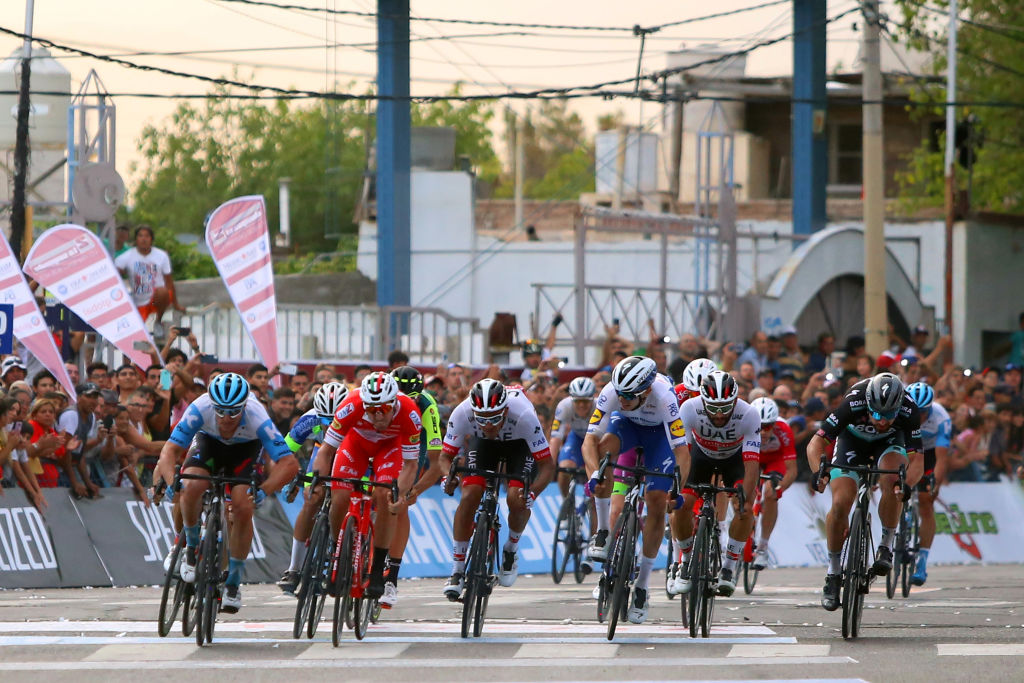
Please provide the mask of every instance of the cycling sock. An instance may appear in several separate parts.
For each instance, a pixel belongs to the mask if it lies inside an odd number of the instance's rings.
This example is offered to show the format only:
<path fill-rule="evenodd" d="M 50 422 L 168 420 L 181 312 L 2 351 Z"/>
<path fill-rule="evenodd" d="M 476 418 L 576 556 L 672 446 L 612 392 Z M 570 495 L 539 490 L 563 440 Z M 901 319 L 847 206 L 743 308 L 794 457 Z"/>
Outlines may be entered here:
<path fill-rule="evenodd" d="M 466 555 L 470 541 L 453 541 L 453 573 L 464 572 L 465 567 Z"/>
<path fill-rule="evenodd" d="M 829 550 L 829 566 L 828 573 L 831 574 L 837 575 L 841 573 L 841 567 L 842 551 L 833 552 Z"/>
<path fill-rule="evenodd" d="M 371 569 L 371 576 L 383 576 L 385 565 L 388 559 L 388 548 L 380 548 L 375 546 L 373 550 L 373 555 Z"/>
<path fill-rule="evenodd" d="M 885 547 L 891 551 L 895 540 L 896 528 L 883 527 L 880 545 Z"/>
<path fill-rule="evenodd" d="M 759 538 L 756 544 L 757 551 L 762 552 L 766 552 L 768 547 L 768 538 Z"/>
<path fill-rule="evenodd" d="M 694 536 L 691 536 L 680 542 L 681 556 L 681 563 L 688 563 L 694 540 Z"/>
<path fill-rule="evenodd" d="M 930 550 L 929 548 L 920 548 L 918 551 L 918 566 L 922 568 L 926 566 L 928 557 Z"/>
<path fill-rule="evenodd" d="M 635 584 L 635 588 L 647 590 L 649 583 L 649 579 L 651 572 L 656 560 L 656 557 L 649 558 L 644 555 L 642 555 L 640 559 L 637 578 Z"/>
<path fill-rule="evenodd" d="M 517 553 L 518 544 L 522 534 L 522 532 L 515 532 L 510 529 L 508 538 L 503 547 L 503 551 Z"/>
<path fill-rule="evenodd" d="M 397 585 L 397 581 L 400 571 L 402 561 L 402 557 L 397 557 L 389 556 L 387 566 L 387 581 L 392 584 Z"/>
<path fill-rule="evenodd" d="M 186 538 L 186 545 L 191 548 L 194 548 L 198 546 L 200 539 L 200 525 L 198 524 L 192 526 L 184 526 L 184 530 Z"/>
<path fill-rule="evenodd" d="M 671 542 L 671 555 L 673 563 L 678 562 L 681 554 L 681 542 L 673 536 Z"/>
<path fill-rule="evenodd" d="M 719 535 L 720 539 L 724 538 L 728 538 L 728 525 L 726 521 L 719 521 L 718 523 Z"/>
<path fill-rule="evenodd" d="M 597 526 L 598 530 L 608 530 L 610 526 L 610 514 L 611 498 L 594 498 L 597 520 Z"/>
<path fill-rule="evenodd" d="M 745 541 L 741 541 L 729 538 L 727 545 L 725 561 L 723 563 L 723 568 L 734 569 L 744 549 Z"/>
<path fill-rule="evenodd" d="M 300 568 L 305 556 L 306 542 L 293 538 L 293 541 L 291 553 L 291 562 L 288 569 L 291 571 L 298 571 Z"/>
<path fill-rule="evenodd" d="M 228 574 L 224 585 L 231 586 L 237 586 L 241 583 L 243 567 L 245 563 L 245 559 L 238 559 L 230 556 L 229 561 Z"/>

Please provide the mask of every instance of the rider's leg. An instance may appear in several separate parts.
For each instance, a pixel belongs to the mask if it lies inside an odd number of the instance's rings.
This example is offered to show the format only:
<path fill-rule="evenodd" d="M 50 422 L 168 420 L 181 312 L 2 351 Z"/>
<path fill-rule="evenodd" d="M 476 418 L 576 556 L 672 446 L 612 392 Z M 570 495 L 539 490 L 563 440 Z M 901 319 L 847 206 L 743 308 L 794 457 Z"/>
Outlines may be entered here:
<path fill-rule="evenodd" d="M 902 504 L 894 489 L 898 482 L 898 475 L 881 475 L 879 478 L 880 498 L 878 506 L 878 513 L 883 532 L 880 547 L 885 547 L 892 551 L 899 519 Z M 894 470 L 907 461 L 901 450 L 885 452 L 879 459 L 878 465 L 879 469 Z"/>
<path fill-rule="evenodd" d="M 841 559 L 843 543 L 847 535 L 849 514 L 857 492 L 858 480 L 850 476 L 837 476 L 831 479 L 830 486 L 832 497 L 832 505 L 826 517 L 826 536 L 829 559 L 828 574 L 841 574 Z"/>
<path fill-rule="evenodd" d="M 247 485 L 237 485 L 232 487 L 231 494 L 231 523 L 228 531 L 229 545 L 229 559 L 228 574 L 225 584 L 229 586 L 237 586 L 241 583 L 245 560 L 251 550 L 253 534 L 253 526 L 252 521 L 254 508 Z"/>
<path fill-rule="evenodd" d="M 461 498 L 453 520 L 453 572 L 460 572 L 464 571 L 467 550 L 472 533 L 474 517 L 485 489 L 479 478 L 468 477 L 462 484 Z"/>
<path fill-rule="evenodd" d="M 650 574 L 654 565 L 664 537 L 664 520 L 667 503 L 667 492 L 663 490 L 655 490 L 649 487 L 645 494 L 647 513 L 643 529 L 642 553 L 639 563 L 639 569 L 635 587 L 644 589 L 648 588 Z"/>

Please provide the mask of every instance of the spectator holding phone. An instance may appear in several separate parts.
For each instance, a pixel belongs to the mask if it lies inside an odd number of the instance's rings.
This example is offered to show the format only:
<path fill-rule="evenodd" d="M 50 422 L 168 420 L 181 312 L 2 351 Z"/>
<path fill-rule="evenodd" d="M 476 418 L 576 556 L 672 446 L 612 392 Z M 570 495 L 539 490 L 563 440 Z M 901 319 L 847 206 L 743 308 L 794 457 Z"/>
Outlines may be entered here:
<path fill-rule="evenodd" d="M 72 472 L 77 473 L 88 497 L 95 497 L 99 492 L 99 487 L 93 482 L 88 467 L 87 455 L 102 444 L 106 437 L 106 430 L 95 415 L 101 396 L 101 389 L 95 383 L 87 382 L 76 387 L 78 400 L 76 405 L 61 412 L 58 418 L 58 432 L 73 436 L 68 442 L 67 451 L 73 466 Z"/>
<path fill-rule="evenodd" d="M 0 471 L 6 472 L 9 470 L 13 471 L 12 461 L 17 457 L 15 453 L 20 450 L 22 439 L 19 421 L 17 430 L 13 430 L 13 424 L 17 419 L 21 405 L 12 399 L 0 399 Z M 5 473 L 4 480 L 6 486 L 15 480 L 13 476 L 9 477 Z"/>
<path fill-rule="evenodd" d="M 33 470 L 30 466 L 26 448 L 28 441 L 25 431 L 30 428 L 22 419 L 23 414 L 21 403 L 11 398 L 7 398 L 0 401 L 0 420 L 6 441 L 10 449 L 10 462 L 14 480 L 17 484 L 25 492 L 26 496 L 39 511 L 43 512 L 47 506 L 47 502 L 43 494 Z"/>

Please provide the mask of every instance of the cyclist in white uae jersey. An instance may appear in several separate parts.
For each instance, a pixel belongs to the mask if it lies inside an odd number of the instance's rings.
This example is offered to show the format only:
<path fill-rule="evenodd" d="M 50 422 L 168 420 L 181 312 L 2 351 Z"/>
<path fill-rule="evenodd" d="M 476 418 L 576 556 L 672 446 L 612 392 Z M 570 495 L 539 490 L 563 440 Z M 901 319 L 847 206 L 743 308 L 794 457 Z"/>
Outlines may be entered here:
<path fill-rule="evenodd" d="M 498 582 L 507 587 L 515 582 L 518 572 L 518 543 L 530 518 L 532 503 L 552 479 L 554 469 L 548 442 L 532 404 L 518 389 L 508 389 L 494 379 L 482 379 L 474 385 L 468 398 L 457 406 L 450 416 L 441 454 L 442 469 L 448 471 L 455 456 L 464 455 L 462 464 L 468 468 L 497 471 L 503 462 L 507 473 L 520 475 L 509 481 L 507 495 L 509 536 L 504 544 Z M 459 600 L 464 584 L 466 554 L 472 531 L 474 516 L 484 492 L 486 480 L 483 476 L 468 474 L 462 478 L 462 495 L 453 520 L 453 572 L 443 590 L 444 595 L 453 602 Z M 446 493 L 453 493 L 458 478 L 449 476 L 445 485 Z"/>
<path fill-rule="evenodd" d="M 688 561 L 689 550 L 692 546 L 693 526 L 693 510 L 696 494 L 692 486 L 711 483 L 715 474 L 721 474 L 723 485 L 730 487 L 742 485 L 745 500 L 742 510 L 738 506 L 738 499 L 734 499 L 735 516 L 730 526 L 725 558 L 719 578 L 718 594 L 730 596 L 735 588 L 735 567 L 753 527 L 752 506 L 754 489 L 759 475 L 759 456 L 761 443 L 760 416 L 746 401 L 738 398 L 738 388 L 733 378 L 726 373 L 715 370 L 705 377 L 701 386 L 701 396 L 687 400 L 681 408 L 682 420 L 691 449 L 692 467 L 676 522 L 682 534 L 684 562 Z M 688 571 L 682 571 L 676 578 L 674 592 L 684 593 L 689 591 Z"/>
<path fill-rule="evenodd" d="M 612 371 L 612 380 L 601 392 L 589 425 L 583 448 L 585 464 L 591 478 L 587 488 L 594 494 L 598 529 L 591 544 L 590 553 L 592 559 L 605 560 L 607 556 L 609 530 L 611 526 L 611 481 L 598 481 L 597 474 L 599 453 L 609 453 L 624 465 L 637 465 L 636 448 L 643 447 L 643 468 L 669 474 L 678 466 L 684 479 L 689 469 L 690 459 L 673 385 L 658 373 L 654 360 L 633 355 L 619 362 Z M 664 522 L 669 490 L 673 483 L 671 477 L 649 477 L 646 482 L 645 502 L 647 510 L 639 568 L 627 616 L 631 623 L 643 623 L 649 609 L 649 577 L 664 536 Z"/>

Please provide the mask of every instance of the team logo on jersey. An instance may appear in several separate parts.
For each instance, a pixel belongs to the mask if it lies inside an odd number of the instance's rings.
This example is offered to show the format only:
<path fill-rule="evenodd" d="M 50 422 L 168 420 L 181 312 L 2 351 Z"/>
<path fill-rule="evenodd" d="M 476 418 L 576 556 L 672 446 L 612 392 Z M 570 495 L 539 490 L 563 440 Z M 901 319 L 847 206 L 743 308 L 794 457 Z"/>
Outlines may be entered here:
<path fill-rule="evenodd" d="M 442 440 L 439 438 L 434 438 L 429 441 L 428 446 L 430 448 L 438 448 L 442 446 Z"/>
<path fill-rule="evenodd" d="M 342 419 L 346 417 L 352 413 L 354 404 L 352 403 L 347 403 L 342 406 L 338 413 L 336 417 L 336 421 Z"/>
<path fill-rule="evenodd" d="M 551 427 L 551 431 L 554 432 L 558 431 L 561 425 L 561 422 L 557 418 L 553 420 Z"/>
<path fill-rule="evenodd" d="M 600 423 L 603 418 L 604 413 L 599 409 L 595 409 L 590 419 L 590 424 L 596 424 Z"/>
<path fill-rule="evenodd" d="M 409 441 L 410 444 L 418 444 L 420 440 L 420 436 L 419 432 L 418 432 L 413 435 L 410 436 Z"/>
<path fill-rule="evenodd" d="M 669 429 L 672 436 L 679 438 L 685 437 L 686 432 L 683 424 L 681 420 L 677 418 L 670 423 Z"/>
<path fill-rule="evenodd" d="M 413 422 L 417 428 L 422 428 L 422 423 L 420 417 L 418 413 L 414 411 L 410 411 L 410 416 Z"/>

